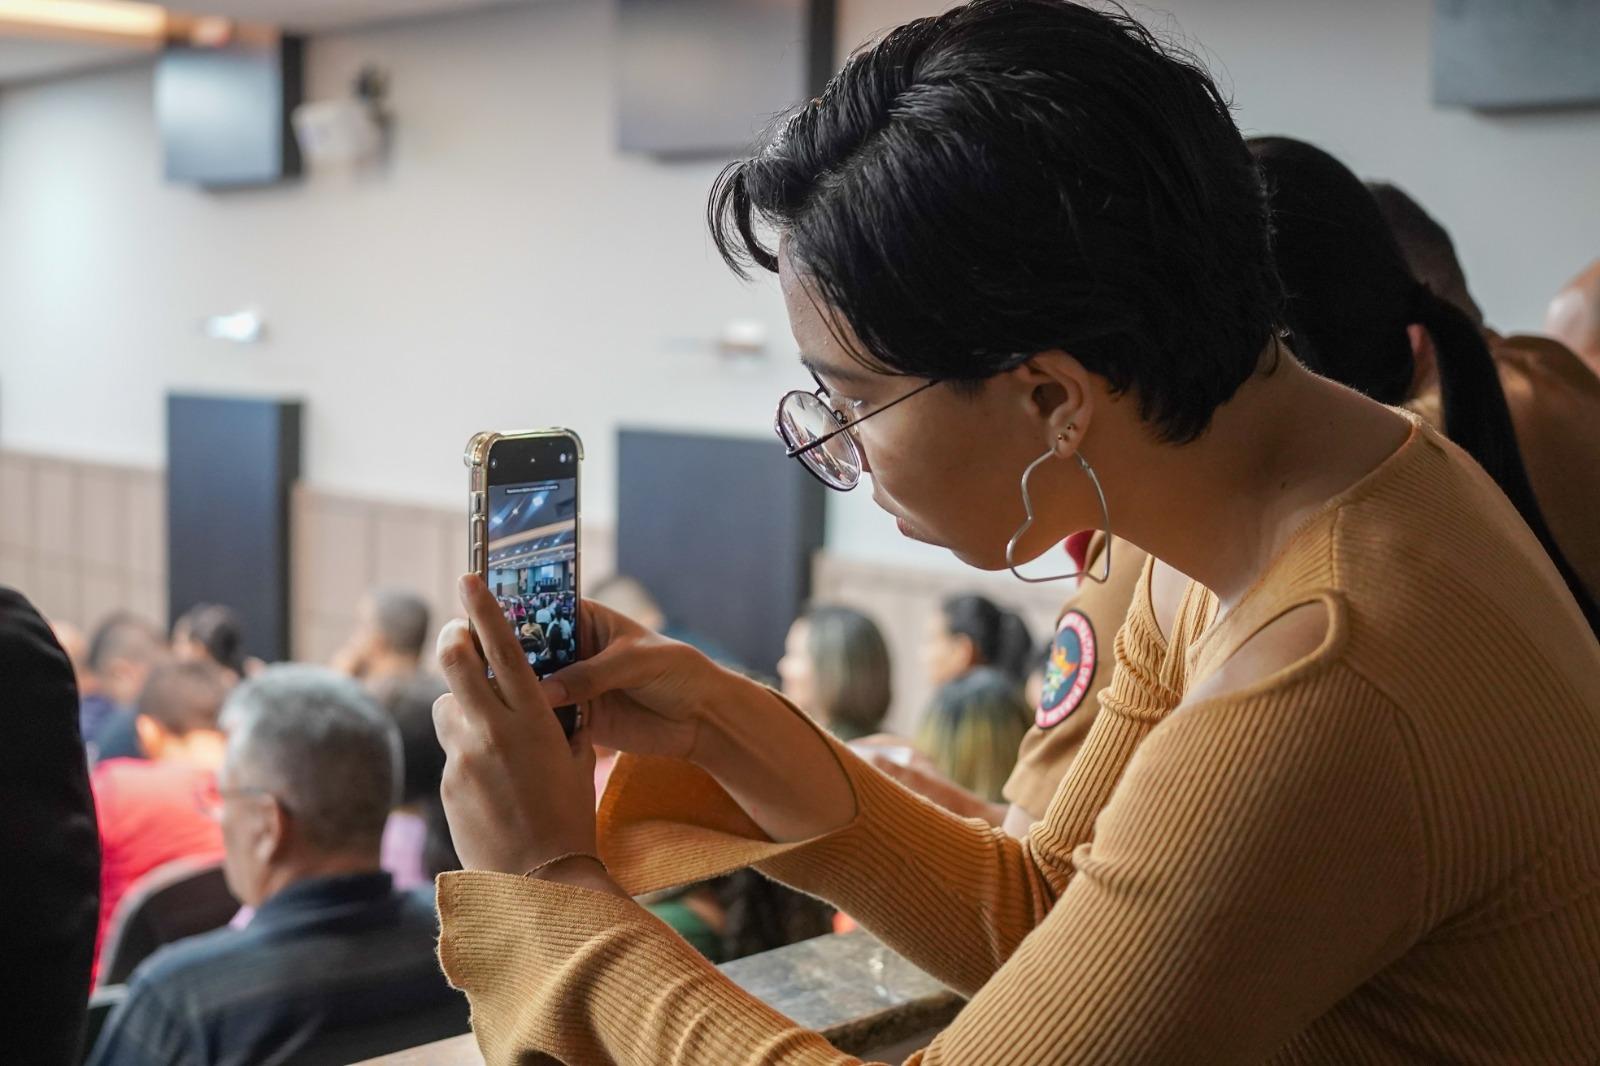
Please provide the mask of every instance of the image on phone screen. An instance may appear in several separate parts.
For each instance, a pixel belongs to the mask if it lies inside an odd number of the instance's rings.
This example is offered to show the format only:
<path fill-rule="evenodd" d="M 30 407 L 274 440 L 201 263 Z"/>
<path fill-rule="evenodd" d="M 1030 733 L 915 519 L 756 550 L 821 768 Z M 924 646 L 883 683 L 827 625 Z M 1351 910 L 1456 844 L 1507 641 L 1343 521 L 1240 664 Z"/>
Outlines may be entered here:
<path fill-rule="evenodd" d="M 488 588 L 497 600 L 531 666 L 542 677 L 578 660 L 576 535 L 577 483 L 575 476 L 488 486 L 486 565 Z"/>

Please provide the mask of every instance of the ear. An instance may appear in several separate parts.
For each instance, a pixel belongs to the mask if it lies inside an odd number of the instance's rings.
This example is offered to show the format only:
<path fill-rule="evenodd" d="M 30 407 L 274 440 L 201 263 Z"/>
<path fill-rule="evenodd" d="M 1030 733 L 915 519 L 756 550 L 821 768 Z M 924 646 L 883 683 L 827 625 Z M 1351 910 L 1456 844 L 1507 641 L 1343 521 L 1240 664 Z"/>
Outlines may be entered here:
<path fill-rule="evenodd" d="M 142 749 L 151 760 L 159 759 L 171 738 L 169 733 L 163 726 L 148 715 L 140 714 L 135 717 L 135 730 Z"/>
<path fill-rule="evenodd" d="M 1037 354 L 1009 373 L 1021 388 L 1022 402 L 1027 416 L 1038 424 L 1043 433 L 1043 444 L 1066 456 L 1077 450 L 1092 420 L 1095 391 L 1091 384 L 1091 375 L 1077 359 L 1060 349 L 1052 349 Z"/>
<path fill-rule="evenodd" d="M 1406 326 L 1414 363 L 1414 371 L 1408 394 L 1409 397 L 1414 397 L 1438 384 L 1437 350 L 1432 337 L 1426 327 L 1419 323 L 1411 323 Z"/>
<path fill-rule="evenodd" d="M 288 849 L 291 828 L 287 814 L 281 802 L 274 797 L 266 797 L 266 802 L 261 805 L 261 830 L 256 840 L 256 858 L 266 868 L 279 862 Z"/>

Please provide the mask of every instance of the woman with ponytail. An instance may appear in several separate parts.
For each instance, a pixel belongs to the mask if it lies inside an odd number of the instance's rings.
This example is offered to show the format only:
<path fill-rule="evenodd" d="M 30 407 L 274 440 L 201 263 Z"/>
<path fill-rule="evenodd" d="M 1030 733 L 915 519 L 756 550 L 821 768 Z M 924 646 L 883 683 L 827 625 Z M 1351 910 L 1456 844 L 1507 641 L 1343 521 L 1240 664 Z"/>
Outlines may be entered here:
<path fill-rule="evenodd" d="M 1024 621 L 1017 614 L 1000 607 L 983 595 L 967 594 L 945 598 L 940 613 L 931 620 L 926 655 L 930 678 L 935 685 L 943 685 L 960 678 L 977 667 L 990 667 L 1000 672 L 1020 690 L 1025 681 L 1033 648 L 1031 636 Z"/>
<path fill-rule="evenodd" d="M 1600 608 L 1551 533 L 1524 466 L 1496 363 L 1480 328 L 1463 311 L 1422 284 L 1413 275 L 1373 196 L 1352 172 L 1331 155 L 1305 142 L 1283 137 L 1257 137 L 1247 142 L 1266 181 L 1272 206 L 1274 250 L 1285 289 L 1289 347 L 1310 368 L 1386 404 L 1412 406 L 1473 457 L 1496 482 L 1541 542 L 1594 630 L 1600 631 Z"/>

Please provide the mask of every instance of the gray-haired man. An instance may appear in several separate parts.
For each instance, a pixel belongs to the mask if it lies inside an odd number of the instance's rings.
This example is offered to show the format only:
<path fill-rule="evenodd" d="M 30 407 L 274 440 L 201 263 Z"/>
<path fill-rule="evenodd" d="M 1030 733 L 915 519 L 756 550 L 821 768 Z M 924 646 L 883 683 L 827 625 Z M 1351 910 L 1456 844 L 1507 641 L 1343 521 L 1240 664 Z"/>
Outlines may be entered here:
<path fill-rule="evenodd" d="M 207 800 L 222 822 L 228 884 L 243 903 L 259 908 L 248 929 L 218 931 L 177 943 L 157 953 L 134 973 L 127 1000 L 110 1019 L 90 1061 L 97 1064 L 165 1062 L 244 1063 L 351 1061 L 467 1030 L 465 1001 L 446 985 L 435 959 L 436 917 L 430 892 L 399 895 L 379 866 L 379 840 L 397 789 L 398 739 L 393 725 L 354 682 L 317 667 L 279 666 L 244 684 L 230 697 L 221 719 L 229 741 L 216 795 Z"/>

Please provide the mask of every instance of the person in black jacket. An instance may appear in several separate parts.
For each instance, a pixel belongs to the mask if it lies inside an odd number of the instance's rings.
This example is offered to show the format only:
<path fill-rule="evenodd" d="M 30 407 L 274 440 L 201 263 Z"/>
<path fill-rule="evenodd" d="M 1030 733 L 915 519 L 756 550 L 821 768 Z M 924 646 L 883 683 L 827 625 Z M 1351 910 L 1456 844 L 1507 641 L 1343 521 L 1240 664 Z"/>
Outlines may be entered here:
<path fill-rule="evenodd" d="M 20 592 L 0 586 L 0 812 L 0 855 L 4 855 L 4 873 L 0 877 L 0 912 L 13 918 L 0 926 L 0 954 L 13 968 L 9 994 L 0 998 L 0 1025 L 6 1061 L 46 1064 L 78 1063 L 90 983 L 90 970 L 98 911 L 100 859 L 95 817 L 78 717 L 78 698 L 71 664 L 44 620 Z"/>

